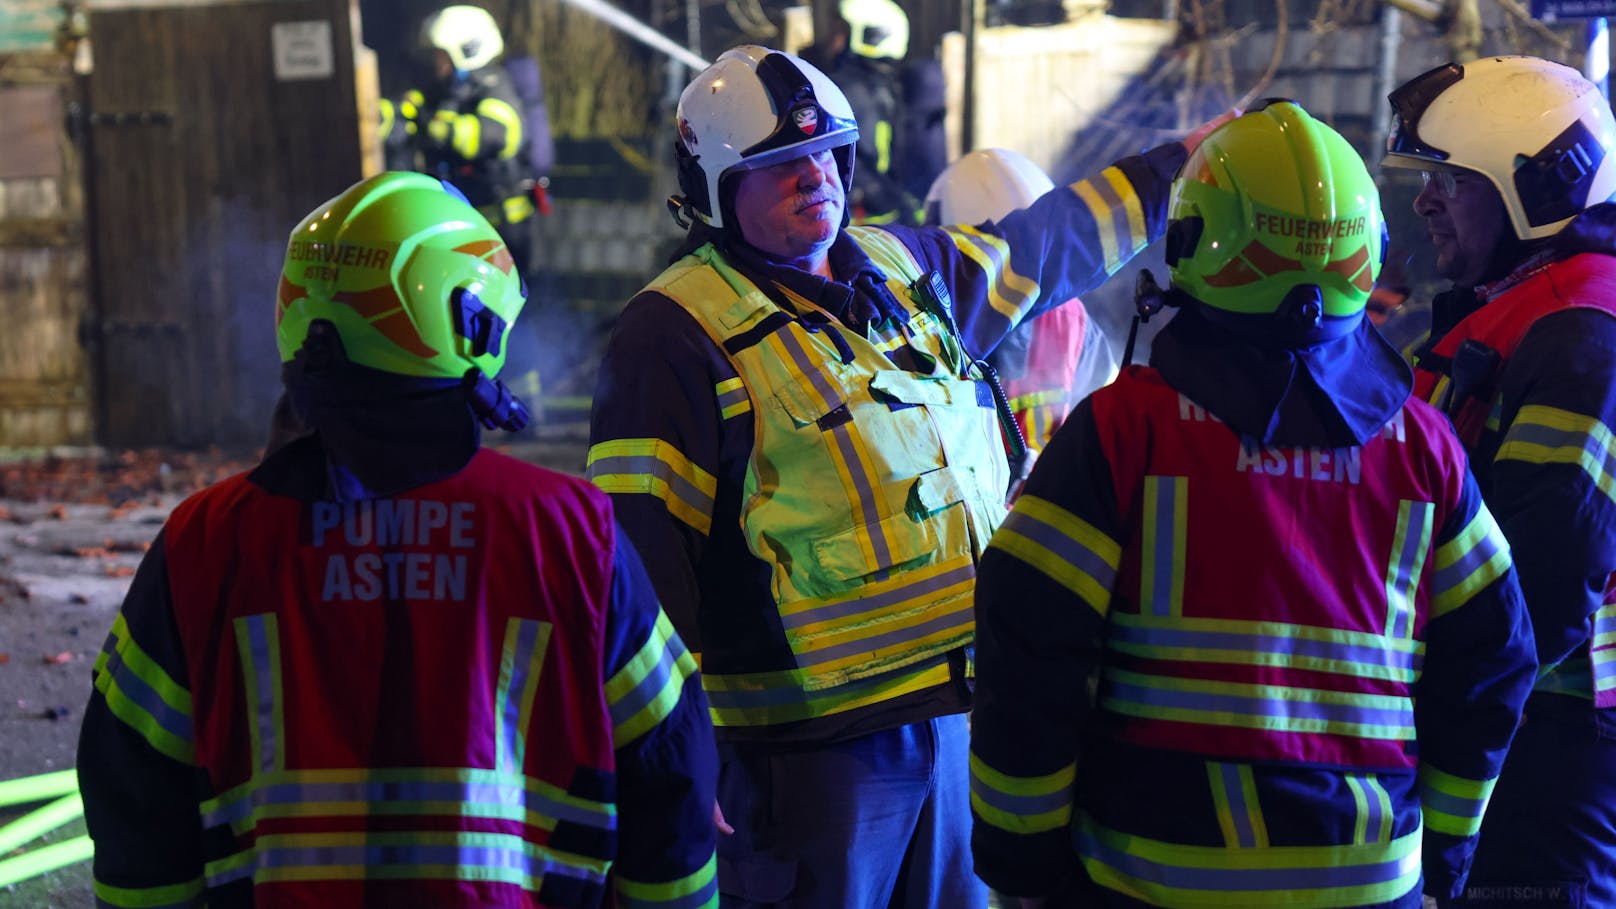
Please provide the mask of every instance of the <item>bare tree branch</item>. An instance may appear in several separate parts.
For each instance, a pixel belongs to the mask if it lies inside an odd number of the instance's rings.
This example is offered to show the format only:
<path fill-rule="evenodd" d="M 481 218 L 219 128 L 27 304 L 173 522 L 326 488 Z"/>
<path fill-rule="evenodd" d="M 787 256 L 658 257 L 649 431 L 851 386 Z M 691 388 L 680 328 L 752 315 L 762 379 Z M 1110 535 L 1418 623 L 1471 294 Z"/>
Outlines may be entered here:
<path fill-rule="evenodd" d="M 1516 0 L 1497 0 L 1499 7 L 1541 39 L 1552 44 L 1563 58 L 1571 57 L 1574 52 L 1571 41 L 1557 33 L 1542 22 L 1532 17 L 1529 10 Z"/>
<path fill-rule="evenodd" d="M 560 3 L 532 2 L 532 28 L 528 46 L 541 66 L 552 129 L 557 138 L 624 138 L 641 136 L 646 132 L 651 100 L 657 96 L 649 84 L 649 67 L 644 64 L 641 54 L 623 36 L 593 17 Z"/>

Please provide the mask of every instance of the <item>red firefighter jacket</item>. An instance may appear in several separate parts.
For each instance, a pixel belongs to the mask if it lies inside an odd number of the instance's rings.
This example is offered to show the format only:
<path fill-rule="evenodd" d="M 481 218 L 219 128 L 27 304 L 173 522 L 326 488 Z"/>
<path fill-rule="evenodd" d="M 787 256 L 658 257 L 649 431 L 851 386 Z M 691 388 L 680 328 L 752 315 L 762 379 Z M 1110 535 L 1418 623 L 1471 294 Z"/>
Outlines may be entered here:
<path fill-rule="evenodd" d="M 973 718 L 972 785 L 976 871 L 993 886 L 1012 893 L 1042 894 L 1074 875 L 1156 905 L 1312 907 L 1417 902 L 1422 867 L 1430 894 L 1450 895 L 1462 881 L 1482 813 L 1536 666 L 1506 546 L 1440 413 L 1413 400 L 1358 446 L 1263 445 L 1243 437 L 1147 367 L 1132 367 L 1078 408 L 1049 447 L 984 558 L 978 592 L 977 708 Z"/>
<path fill-rule="evenodd" d="M 99 661 L 81 743 L 80 774 L 96 856 L 97 904 L 114 907 L 189 906 L 206 895 L 210 906 L 570 907 L 599 905 L 611 874 L 622 906 L 716 906 L 711 820 L 716 756 L 693 661 L 656 605 L 637 557 L 615 528 L 608 499 L 587 484 L 483 450 L 460 472 L 394 496 L 345 502 L 309 500 L 274 492 L 274 470 L 319 448 L 306 438 L 255 471 L 222 482 L 186 500 L 172 515 L 138 575 Z"/>
<path fill-rule="evenodd" d="M 1549 671 L 1537 688 L 1592 700 L 1598 708 L 1616 707 L 1616 598 L 1611 595 L 1616 562 L 1616 483 L 1612 475 L 1612 426 L 1616 424 L 1616 312 L 1616 256 L 1587 251 L 1513 275 L 1418 358 L 1415 394 L 1447 411 L 1473 461 L 1481 488 L 1515 550 L 1537 637 L 1539 660 Z"/>
<path fill-rule="evenodd" d="M 1016 328 L 1018 332 L 1028 332 L 1030 336 L 1025 351 L 1025 367 L 1012 375 L 1001 368 L 1010 407 L 1029 448 L 1035 452 L 1042 451 L 1075 404 L 1109 379 L 1112 368 L 1106 343 L 1089 316 L 1081 300 L 1075 298 Z"/>

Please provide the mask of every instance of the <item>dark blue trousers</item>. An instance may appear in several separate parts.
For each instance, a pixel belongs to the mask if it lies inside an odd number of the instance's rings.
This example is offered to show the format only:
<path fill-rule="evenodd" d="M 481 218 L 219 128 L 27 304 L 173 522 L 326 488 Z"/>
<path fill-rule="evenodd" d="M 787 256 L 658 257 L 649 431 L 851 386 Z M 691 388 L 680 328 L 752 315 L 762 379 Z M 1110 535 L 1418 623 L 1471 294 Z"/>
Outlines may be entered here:
<path fill-rule="evenodd" d="M 1483 819 L 1481 837 L 1464 899 L 1451 902 L 1452 909 L 1583 909 L 1616 909 L 1616 718 L 1593 709 L 1590 702 L 1570 695 L 1533 694 Z"/>
<path fill-rule="evenodd" d="M 718 800 L 735 834 L 720 837 L 717 867 L 723 909 L 941 909 L 985 909 L 987 889 L 974 875 L 971 862 L 967 724 L 965 715 L 951 715 L 804 751 L 741 749 L 722 760 Z"/>

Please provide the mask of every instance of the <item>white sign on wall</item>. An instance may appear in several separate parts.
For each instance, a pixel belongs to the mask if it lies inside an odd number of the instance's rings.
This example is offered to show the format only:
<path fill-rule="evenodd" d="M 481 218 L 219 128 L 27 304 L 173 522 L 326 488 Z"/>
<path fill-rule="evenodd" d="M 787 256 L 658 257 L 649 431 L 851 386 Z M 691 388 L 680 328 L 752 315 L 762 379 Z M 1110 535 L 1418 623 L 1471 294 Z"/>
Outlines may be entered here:
<path fill-rule="evenodd" d="M 335 67 L 331 22 L 324 20 L 275 23 L 272 27 L 274 74 L 277 80 L 286 81 L 330 78 L 334 75 Z"/>

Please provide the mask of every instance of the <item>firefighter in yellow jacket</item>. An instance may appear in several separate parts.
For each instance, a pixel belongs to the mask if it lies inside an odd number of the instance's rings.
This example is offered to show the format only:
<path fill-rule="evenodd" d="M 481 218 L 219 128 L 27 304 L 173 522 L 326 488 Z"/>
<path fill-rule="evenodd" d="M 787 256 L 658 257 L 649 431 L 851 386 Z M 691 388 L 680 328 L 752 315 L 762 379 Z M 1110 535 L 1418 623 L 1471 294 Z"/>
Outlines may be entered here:
<path fill-rule="evenodd" d="M 727 905 L 981 907 L 987 899 L 967 856 L 965 741 L 975 564 L 1002 515 L 1009 481 L 995 390 L 980 359 L 1023 319 L 1104 279 L 1164 230 L 1167 180 L 1186 152 L 1176 141 L 1050 194 L 991 228 L 848 227 L 847 198 L 859 128 L 840 89 L 815 68 L 791 55 L 748 45 L 726 52 L 686 88 L 678 109 L 679 212 L 691 232 L 673 263 L 625 308 L 603 361 L 592 420 L 588 474 L 612 498 L 677 629 L 703 660 L 703 677 L 721 748 L 720 804 L 735 833 L 720 838 L 719 881 Z"/>

